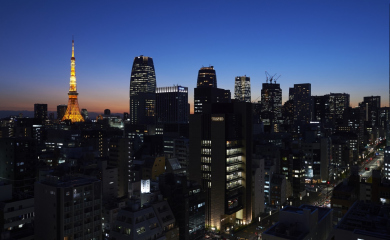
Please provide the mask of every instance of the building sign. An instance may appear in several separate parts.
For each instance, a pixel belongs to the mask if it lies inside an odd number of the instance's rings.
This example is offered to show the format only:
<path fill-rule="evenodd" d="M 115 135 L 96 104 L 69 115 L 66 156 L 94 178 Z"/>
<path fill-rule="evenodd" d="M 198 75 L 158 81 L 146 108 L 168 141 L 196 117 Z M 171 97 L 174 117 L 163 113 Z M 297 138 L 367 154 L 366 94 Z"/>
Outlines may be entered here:
<path fill-rule="evenodd" d="M 214 121 L 224 121 L 224 117 L 212 117 L 211 120 Z"/>
<path fill-rule="evenodd" d="M 141 193 L 149 193 L 150 191 L 150 179 L 146 180 L 141 180 Z"/>

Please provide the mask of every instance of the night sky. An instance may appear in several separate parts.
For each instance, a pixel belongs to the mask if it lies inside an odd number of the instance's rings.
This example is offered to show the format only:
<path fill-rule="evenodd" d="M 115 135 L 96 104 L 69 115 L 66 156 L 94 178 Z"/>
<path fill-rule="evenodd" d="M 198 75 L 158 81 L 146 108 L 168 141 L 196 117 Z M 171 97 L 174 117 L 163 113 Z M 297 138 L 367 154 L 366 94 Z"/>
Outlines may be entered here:
<path fill-rule="evenodd" d="M 234 78 L 245 74 L 251 78 L 252 100 L 259 99 L 261 84 L 266 81 L 264 72 L 281 75 L 279 79 L 283 93 L 283 102 L 287 100 L 288 90 L 295 83 L 312 83 L 312 96 L 343 92 L 351 94 L 351 107 L 357 106 L 364 96 L 378 95 L 382 96 L 382 106 L 388 106 L 389 68 L 389 0 L 302 0 L 232 1 L 223 0 L 195 1 L 173 1 L 169 0 L 143 1 L 107 1 L 87 0 L 77 1 L 61 0 L 39 1 L 31 0 L 25 1 L 1 0 L 0 8 L 0 110 L 32 110 L 34 103 L 47 103 L 49 110 L 54 111 L 59 104 L 67 104 L 70 72 L 71 42 L 74 34 L 75 44 L 76 73 L 80 107 L 92 112 L 102 112 L 107 108 L 116 113 L 129 112 L 129 80 L 134 57 L 141 55 L 153 57 L 158 88 L 177 84 L 189 87 L 189 101 L 193 109 L 193 89 L 196 85 L 197 74 L 200 67 L 214 65 L 217 75 L 218 87 L 231 90 L 234 97 Z"/>

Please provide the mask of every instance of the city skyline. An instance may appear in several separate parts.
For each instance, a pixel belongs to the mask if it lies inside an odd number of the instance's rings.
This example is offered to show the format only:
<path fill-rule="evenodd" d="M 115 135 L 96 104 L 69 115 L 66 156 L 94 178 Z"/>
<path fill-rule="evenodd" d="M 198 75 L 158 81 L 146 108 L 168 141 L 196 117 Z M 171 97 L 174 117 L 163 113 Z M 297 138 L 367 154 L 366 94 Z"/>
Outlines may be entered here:
<path fill-rule="evenodd" d="M 69 56 L 71 52 L 69 43 L 73 33 L 76 41 L 79 107 L 92 112 L 101 112 L 109 108 L 114 113 L 127 112 L 129 108 L 128 93 L 133 58 L 140 55 L 152 57 L 154 61 L 157 87 L 181 85 L 189 88 L 189 102 L 193 113 L 193 95 L 199 67 L 213 65 L 216 71 L 219 87 L 234 92 L 234 77 L 246 75 L 251 78 L 252 101 L 260 99 L 262 83 L 266 83 L 265 71 L 282 75 L 279 81 L 283 94 L 283 104 L 288 98 L 288 89 L 299 83 L 312 83 L 312 95 L 323 95 L 331 93 L 348 93 L 351 97 L 351 106 L 355 107 L 366 96 L 381 96 L 381 106 L 388 106 L 389 69 L 389 1 L 341 1 L 278 1 L 253 3 L 219 2 L 164 2 L 132 3 L 121 1 L 114 4 L 88 1 L 78 2 L 10 2 L 2 1 L 0 5 L 0 28 L 5 35 L 0 40 L 0 47 L 3 57 L 0 61 L 0 78 L 2 82 L 0 93 L 0 110 L 32 110 L 35 103 L 47 103 L 49 111 L 55 111 L 58 104 L 66 104 L 69 79 Z"/>

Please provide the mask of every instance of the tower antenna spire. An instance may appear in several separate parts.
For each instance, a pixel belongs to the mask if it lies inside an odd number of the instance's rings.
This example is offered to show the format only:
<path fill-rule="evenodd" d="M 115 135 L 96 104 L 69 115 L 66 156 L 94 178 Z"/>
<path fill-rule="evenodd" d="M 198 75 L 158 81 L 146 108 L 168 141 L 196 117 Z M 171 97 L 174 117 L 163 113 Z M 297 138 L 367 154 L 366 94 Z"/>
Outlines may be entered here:
<path fill-rule="evenodd" d="M 72 58 L 74 58 L 74 35 L 72 35 Z"/>

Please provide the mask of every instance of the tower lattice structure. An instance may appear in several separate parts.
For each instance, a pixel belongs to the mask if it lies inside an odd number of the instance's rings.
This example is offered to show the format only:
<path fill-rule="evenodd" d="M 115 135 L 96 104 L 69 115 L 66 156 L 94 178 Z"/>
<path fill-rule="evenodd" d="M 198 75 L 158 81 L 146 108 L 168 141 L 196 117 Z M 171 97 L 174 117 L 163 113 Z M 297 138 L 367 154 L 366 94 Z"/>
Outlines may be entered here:
<path fill-rule="evenodd" d="M 78 97 L 76 82 L 75 64 L 74 49 L 74 40 L 72 40 L 72 50 L 71 65 L 70 86 L 70 87 L 68 95 L 69 97 L 67 109 L 65 114 L 62 120 L 71 120 L 72 124 L 74 122 L 84 122 L 84 119 L 81 114 L 80 111 L 78 103 Z"/>

